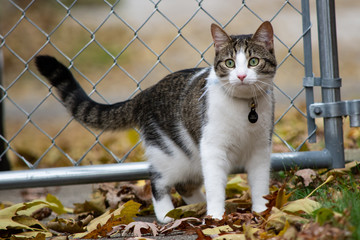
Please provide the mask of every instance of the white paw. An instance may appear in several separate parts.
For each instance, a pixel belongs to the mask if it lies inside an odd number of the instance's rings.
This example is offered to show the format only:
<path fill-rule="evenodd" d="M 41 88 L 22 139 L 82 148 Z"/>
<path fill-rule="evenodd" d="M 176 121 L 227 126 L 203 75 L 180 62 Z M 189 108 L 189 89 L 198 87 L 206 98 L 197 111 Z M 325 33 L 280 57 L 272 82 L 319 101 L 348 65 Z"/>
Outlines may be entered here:
<path fill-rule="evenodd" d="M 216 212 L 208 211 L 207 215 L 211 216 L 212 218 L 221 220 L 223 217 L 225 211 L 218 211 Z"/>
<path fill-rule="evenodd" d="M 265 206 L 265 203 L 261 204 L 253 204 L 252 207 L 252 211 L 255 212 L 259 213 L 264 211 L 268 208 Z"/>

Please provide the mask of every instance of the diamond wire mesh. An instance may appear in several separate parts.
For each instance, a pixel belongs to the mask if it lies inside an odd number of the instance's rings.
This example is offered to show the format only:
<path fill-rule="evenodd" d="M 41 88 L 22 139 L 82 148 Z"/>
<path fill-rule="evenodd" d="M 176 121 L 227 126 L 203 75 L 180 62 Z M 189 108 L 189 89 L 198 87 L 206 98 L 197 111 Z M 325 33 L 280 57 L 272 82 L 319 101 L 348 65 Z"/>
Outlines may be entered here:
<path fill-rule="evenodd" d="M 103 1 L 104 6 L 107 10 L 106 14 L 98 17 L 101 21 L 94 27 L 90 27 L 78 13 L 83 8 L 89 9 L 88 5 L 81 5 L 79 1 L 65 1 L 55 0 L 50 4 L 40 0 L 28 2 L 24 5 L 16 1 L 8 0 L 8 9 L 18 14 L 14 21 L 8 25 L 5 31 L 2 30 L 0 48 L 5 51 L 5 65 L 7 59 L 12 60 L 9 64 L 20 65 L 15 69 L 20 73 L 7 74 L 8 81 L 0 86 L 4 94 L 0 102 L 5 103 L 9 112 L 5 112 L 7 122 L 12 121 L 11 115 L 20 116 L 23 120 L 6 136 L 0 135 L 0 139 L 6 146 L 5 151 L 0 153 L 0 157 L 9 154 L 19 159 L 29 168 L 37 168 L 51 153 L 55 148 L 72 165 L 79 165 L 94 151 L 99 147 L 118 163 L 123 162 L 140 143 L 141 139 L 136 140 L 120 157 L 105 143 L 101 140 L 103 132 L 97 132 L 84 126 L 80 127 L 85 129 L 90 137 L 94 139 L 78 157 L 71 156 L 66 149 L 58 144 L 58 140 L 74 122 L 73 118 L 66 119 L 53 135 L 44 130 L 43 121 L 34 120 L 39 112 L 44 112 L 43 107 L 49 103 L 53 98 L 60 102 L 53 90 L 34 69 L 33 60 L 37 54 L 51 53 L 61 57 L 69 63 L 69 68 L 83 80 L 82 84 L 87 85 L 89 94 L 103 102 L 110 103 L 107 93 L 99 90 L 104 82 L 116 71 L 121 73 L 123 77 L 134 83 L 127 98 L 131 98 L 144 88 L 160 67 L 161 73 L 172 72 L 175 64 L 169 63 L 167 54 L 181 39 L 187 50 L 191 50 L 196 57 L 195 61 L 191 60 L 192 66 L 185 63 L 185 67 L 200 67 L 210 65 L 212 60 L 212 42 L 208 42 L 199 47 L 188 34 L 188 29 L 198 22 L 198 15 L 208 18 L 207 22 L 215 22 L 226 29 L 246 12 L 247 16 L 252 16 L 256 20 L 256 24 L 248 24 L 253 26 L 265 20 L 275 22 L 283 12 L 290 11 L 301 20 L 302 15 L 299 4 L 294 1 L 277 1 L 278 5 L 274 4 L 276 10 L 270 15 L 262 16 L 260 9 L 252 7 L 250 1 L 242 1 L 227 19 L 221 18 L 212 13 L 218 5 L 207 5 L 210 0 L 197 0 L 192 2 L 188 1 L 183 3 L 193 6 L 189 11 L 190 15 L 181 23 L 168 14 L 164 5 L 169 1 L 144 0 L 136 2 L 145 8 L 147 13 L 140 24 L 131 23 L 128 15 L 124 17 L 120 1 Z M 50 142 L 35 159 L 29 160 L 16 146 L 16 141 L 29 126 L 39 133 Z M 301 48 L 301 41 L 303 36 L 302 32 L 287 44 L 277 33 L 275 36 L 277 47 L 282 48 L 284 53 L 278 60 L 278 68 L 283 70 L 285 64 L 291 59 L 303 69 L 304 65 L 302 57 L 295 48 Z M 305 119 L 306 115 L 295 101 L 301 101 L 304 89 L 301 85 L 301 77 L 298 81 L 299 86 L 293 94 L 289 93 L 276 83 L 275 88 L 279 99 L 284 99 L 289 103 L 279 115 L 276 120 L 275 124 L 279 124 L 290 111 L 294 110 L 300 113 Z M 89 76 L 79 62 L 84 61 L 89 62 L 82 56 L 89 54 L 87 49 L 100 48 L 100 57 L 106 58 L 109 65 L 104 73 L 97 74 L 97 77 Z M 104 44 L 104 39 L 98 36 L 104 34 L 103 30 L 110 22 L 115 22 L 128 33 L 122 48 L 116 52 Z M 48 91 L 41 90 L 43 95 L 33 107 L 24 106 L 21 97 L 22 90 L 16 93 L 16 88 L 25 87 L 24 78 L 31 78 L 35 80 L 40 88 L 44 88 Z M 144 57 L 154 59 L 141 74 L 137 74 L 123 62 L 122 57 L 133 53 L 134 46 L 142 49 Z M 160 47 L 153 44 L 153 40 L 148 40 L 149 33 L 144 34 L 142 30 L 152 25 L 150 30 L 151 34 L 155 35 L 161 26 L 157 26 L 157 22 L 152 22 L 153 18 L 160 18 L 164 25 L 168 25 L 166 30 L 173 34 L 172 39 Z M 42 36 L 42 41 L 28 54 L 23 54 L 15 42 L 20 40 L 11 36 L 26 38 L 28 33 Z M 63 36 L 59 42 L 57 32 L 61 32 L 70 24 L 75 30 L 71 33 L 77 36 L 85 35 L 82 45 L 70 44 L 70 48 L 75 47 L 73 51 L 65 49 L 61 41 L 66 41 L 67 37 L 71 38 L 71 34 Z M 34 14 L 36 6 L 45 5 L 49 8 L 56 8 L 57 20 L 48 21 L 52 26 L 48 28 L 41 18 L 40 23 L 37 18 L 43 13 Z M 291 151 L 297 151 L 306 143 L 308 136 L 295 147 L 276 131 L 275 137 Z M 18 33 L 18 29 L 23 29 L 22 25 L 32 29 L 23 33 Z M 294 28 L 302 29 L 300 20 Z M 99 61 L 97 55 L 89 61 Z M 50 108 L 61 108 L 57 103 Z M 96 15 L 96 11 L 92 8 L 92 15 Z M 181 50 L 181 54 L 188 54 Z"/>

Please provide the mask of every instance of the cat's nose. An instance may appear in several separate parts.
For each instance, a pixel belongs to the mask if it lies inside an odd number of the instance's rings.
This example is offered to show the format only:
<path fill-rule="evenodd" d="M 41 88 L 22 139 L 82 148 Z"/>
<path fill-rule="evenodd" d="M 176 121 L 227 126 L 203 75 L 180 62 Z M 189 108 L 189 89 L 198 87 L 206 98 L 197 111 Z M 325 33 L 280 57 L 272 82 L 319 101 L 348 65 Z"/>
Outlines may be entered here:
<path fill-rule="evenodd" d="M 244 79 L 245 79 L 247 75 L 245 74 L 240 74 L 236 76 L 242 81 L 244 81 Z"/>

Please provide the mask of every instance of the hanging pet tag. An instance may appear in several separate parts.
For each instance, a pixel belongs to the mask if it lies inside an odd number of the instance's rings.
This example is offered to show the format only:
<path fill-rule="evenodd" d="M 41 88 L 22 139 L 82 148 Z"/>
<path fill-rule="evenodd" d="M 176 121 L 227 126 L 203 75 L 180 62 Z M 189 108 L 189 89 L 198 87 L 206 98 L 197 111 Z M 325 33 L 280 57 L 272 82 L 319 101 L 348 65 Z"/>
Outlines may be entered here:
<path fill-rule="evenodd" d="M 251 110 L 248 116 L 248 119 L 250 123 L 256 123 L 258 119 L 258 114 L 256 113 L 255 108 L 251 108 Z"/>

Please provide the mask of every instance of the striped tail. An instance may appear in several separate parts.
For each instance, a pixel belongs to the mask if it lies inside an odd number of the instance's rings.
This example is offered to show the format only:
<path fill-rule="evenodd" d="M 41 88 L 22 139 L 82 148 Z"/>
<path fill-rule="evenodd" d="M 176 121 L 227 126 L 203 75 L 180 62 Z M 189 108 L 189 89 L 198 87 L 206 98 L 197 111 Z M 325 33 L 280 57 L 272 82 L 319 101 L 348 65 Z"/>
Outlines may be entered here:
<path fill-rule="evenodd" d="M 136 125 L 136 121 L 133 115 L 134 106 L 134 102 L 130 100 L 113 104 L 104 104 L 98 103 L 89 98 L 88 96 L 75 79 L 69 69 L 59 62 L 54 58 L 50 56 L 38 56 L 36 59 L 36 65 L 41 74 L 46 77 L 49 81 L 57 90 L 60 95 L 60 97 L 67 109 L 75 118 L 77 120 L 92 128 L 112 130 L 128 128 Z"/>

